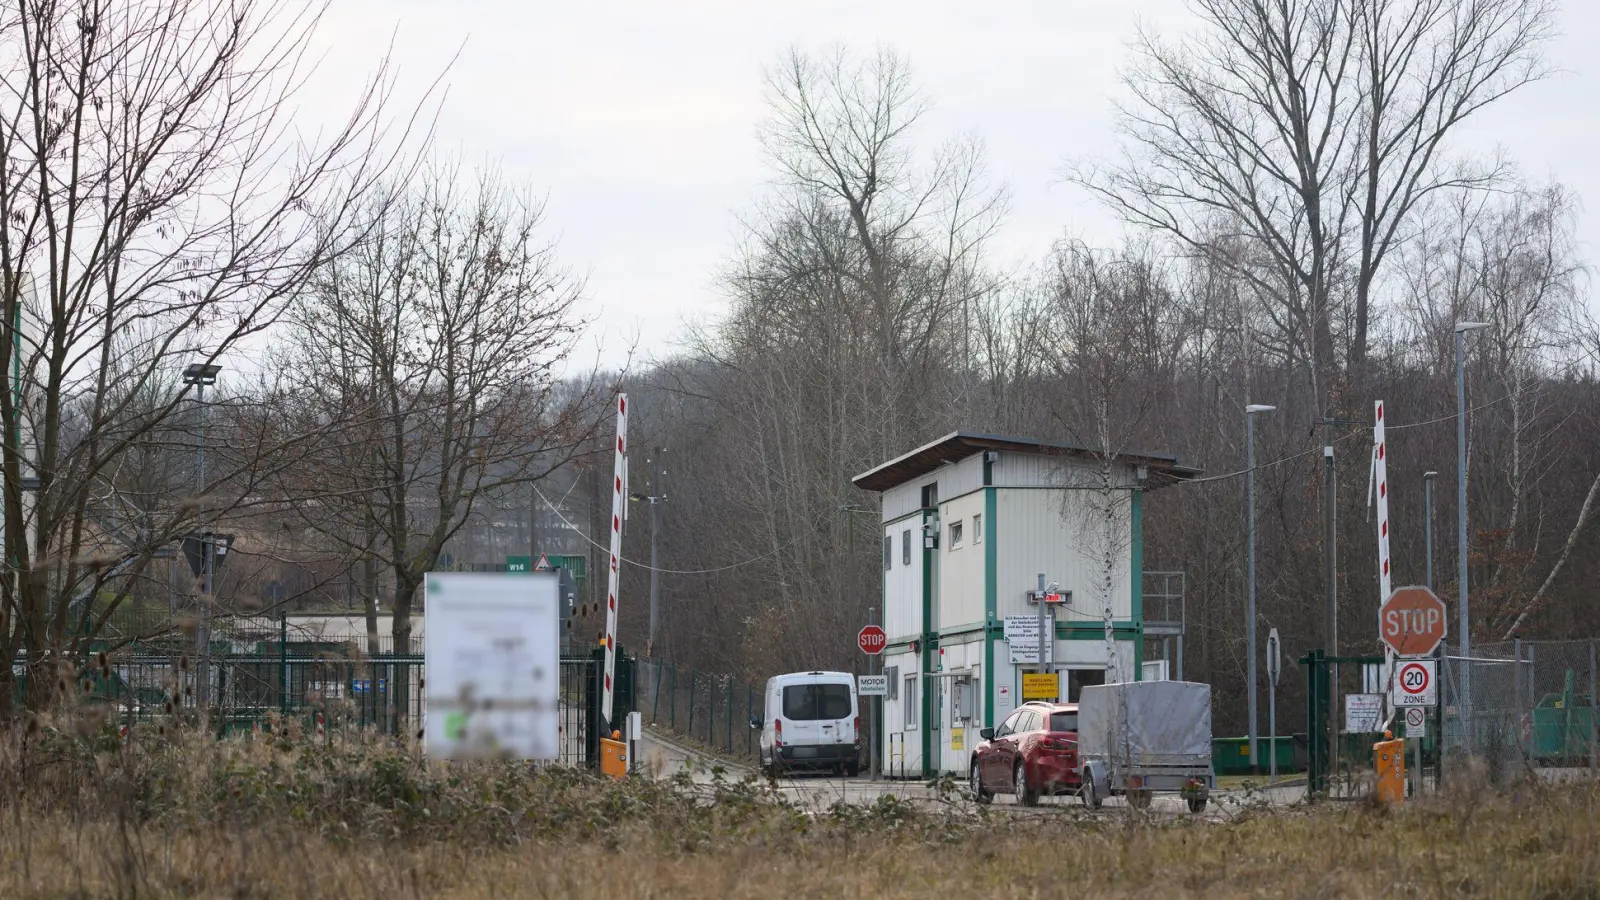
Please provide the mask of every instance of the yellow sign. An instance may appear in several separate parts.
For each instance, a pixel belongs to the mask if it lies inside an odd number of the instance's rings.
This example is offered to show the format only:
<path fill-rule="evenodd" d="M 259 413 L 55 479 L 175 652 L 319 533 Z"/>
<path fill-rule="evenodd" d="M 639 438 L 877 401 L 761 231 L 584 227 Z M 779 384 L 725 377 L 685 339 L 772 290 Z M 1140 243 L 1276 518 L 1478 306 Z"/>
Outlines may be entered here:
<path fill-rule="evenodd" d="M 1059 679 L 1057 674 L 1038 674 L 1024 673 L 1022 677 L 1022 696 L 1024 700 L 1053 700 L 1057 699 L 1059 688 Z"/>
<path fill-rule="evenodd" d="M 951 729 L 951 751 L 960 751 L 964 750 L 964 728 L 955 727 Z"/>

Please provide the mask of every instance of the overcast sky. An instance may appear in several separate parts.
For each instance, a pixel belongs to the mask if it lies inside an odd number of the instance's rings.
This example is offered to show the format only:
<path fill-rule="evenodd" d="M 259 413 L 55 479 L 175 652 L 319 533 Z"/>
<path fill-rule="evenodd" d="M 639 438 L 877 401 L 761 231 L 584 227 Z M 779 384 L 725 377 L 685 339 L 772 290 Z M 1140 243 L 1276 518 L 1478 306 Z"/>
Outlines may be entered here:
<path fill-rule="evenodd" d="M 336 0 L 318 36 L 323 61 L 305 101 L 308 116 L 331 118 L 353 84 L 376 65 L 392 36 L 404 95 L 413 98 L 460 53 L 443 77 L 449 93 L 439 121 L 439 146 L 473 161 L 492 161 L 547 195 L 549 222 L 563 259 L 587 278 L 587 311 L 597 322 L 580 356 L 619 365 L 631 343 L 647 358 L 670 353 L 689 322 L 714 317 L 725 307 L 714 275 L 735 244 L 739 220 L 770 178 L 754 134 L 764 114 L 761 71 L 792 46 L 820 50 L 841 42 L 864 53 L 886 44 L 906 57 L 933 108 L 918 137 L 928 147 L 954 134 L 978 134 L 987 145 L 990 175 L 1011 189 L 1011 211 L 995 247 L 1004 263 L 1036 258 L 1063 234 L 1105 244 L 1117 239 L 1117 224 L 1082 193 L 1059 182 L 1060 166 L 1071 156 L 1105 156 L 1114 149 L 1110 103 L 1136 25 L 1176 34 L 1193 24 L 1181 0 L 1061 0 L 978 4 L 915 0 L 860 2 L 721 0 L 717 2 L 529 2 L 481 0 Z M 1563 71 L 1494 108 L 1460 136 L 1459 149 L 1505 149 L 1531 178 L 1563 180 L 1592 206 L 1600 191 L 1600 4 L 1567 0 L 1549 60 Z M 1587 259 L 1600 244 L 1600 215 L 1584 215 L 1582 236 Z"/>

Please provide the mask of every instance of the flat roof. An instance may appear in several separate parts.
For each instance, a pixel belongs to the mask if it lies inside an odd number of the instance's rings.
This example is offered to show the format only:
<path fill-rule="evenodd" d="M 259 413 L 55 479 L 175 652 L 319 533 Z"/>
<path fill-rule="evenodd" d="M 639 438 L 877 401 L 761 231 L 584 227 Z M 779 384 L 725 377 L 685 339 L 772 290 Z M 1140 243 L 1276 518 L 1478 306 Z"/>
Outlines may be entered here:
<path fill-rule="evenodd" d="M 882 492 L 983 451 L 1006 451 L 1099 460 L 1106 456 L 1102 451 L 1068 443 L 1013 436 L 963 432 L 957 430 L 854 477 L 851 482 L 861 489 Z M 1129 465 L 1146 465 L 1149 470 L 1149 485 L 1153 488 L 1191 479 L 1201 474 L 1202 470 L 1181 465 L 1176 455 L 1136 451 L 1115 453 L 1117 461 Z"/>

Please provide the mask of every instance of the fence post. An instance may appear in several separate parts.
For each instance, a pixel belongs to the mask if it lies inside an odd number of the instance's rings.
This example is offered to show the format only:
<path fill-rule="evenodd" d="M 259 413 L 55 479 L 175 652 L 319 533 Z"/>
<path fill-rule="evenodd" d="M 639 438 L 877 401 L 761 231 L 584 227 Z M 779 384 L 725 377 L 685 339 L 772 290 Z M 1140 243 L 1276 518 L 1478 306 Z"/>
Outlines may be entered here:
<path fill-rule="evenodd" d="M 676 668 L 675 663 L 670 663 L 669 700 L 669 727 L 676 732 Z"/>
<path fill-rule="evenodd" d="M 716 707 L 715 696 L 717 689 L 717 680 L 714 676 L 710 681 L 708 693 L 708 709 L 706 746 L 715 749 L 715 711 Z"/>
<path fill-rule="evenodd" d="M 1597 663 L 1596 643 L 1591 639 L 1589 646 L 1590 678 L 1589 682 L 1591 733 L 1591 741 L 1590 764 L 1592 770 L 1600 770 L 1600 720 L 1600 698 L 1597 698 Z"/>
<path fill-rule="evenodd" d="M 661 674 L 661 665 L 653 660 L 647 663 L 652 676 L 652 708 L 651 723 L 655 724 L 658 717 Z"/>
<path fill-rule="evenodd" d="M 754 706 L 754 693 L 753 688 L 747 685 L 747 705 L 746 709 L 747 713 L 746 718 L 750 718 L 754 714 L 753 710 Z M 752 755 L 752 741 L 754 729 L 747 729 L 746 756 Z"/>
<path fill-rule="evenodd" d="M 694 735 L 693 725 L 694 721 L 696 687 L 695 670 L 689 669 L 689 695 L 687 729 L 687 734 L 692 739 Z"/>
<path fill-rule="evenodd" d="M 280 609 L 280 642 L 279 665 L 280 699 L 280 715 L 286 719 L 288 711 L 288 689 L 287 637 L 288 635 L 286 607 Z"/>
<path fill-rule="evenodd" d="M 733 685 L 730 677 L 725 688 L 726 710 L 727 725 L 726 729 L 727 735 L 727 743 L 726 747 L 727 751 L 731 756 L 734 753 L 732 741 L 733 727 Z"/>

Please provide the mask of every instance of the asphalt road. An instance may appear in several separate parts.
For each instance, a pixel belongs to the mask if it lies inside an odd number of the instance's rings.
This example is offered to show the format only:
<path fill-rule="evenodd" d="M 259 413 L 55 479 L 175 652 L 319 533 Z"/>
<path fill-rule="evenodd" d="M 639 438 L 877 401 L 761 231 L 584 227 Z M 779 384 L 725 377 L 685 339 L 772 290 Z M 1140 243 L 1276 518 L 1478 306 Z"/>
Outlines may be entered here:
<path fill-rule="evenodd" d="M 777 788 L 779 795 L 808 809 L 825 810 L 840 802 L 870 804 L 887 795 L 913 803 L 932 805 L 947 801 L 968 802 L 964 783 L 955 783 L 953 795 L 943 798 L 927 782 L 881 779 L 863 775 L 853 779 L 828 776 L 797 775 L 778 779 Z M 713 767 L 720 767 L 724 779 L 741 780 L 755 774 L 751 767 L 708 758 L 662 735 L 647 730 L 640 758 L 645 773 L 669 778 L 685 771 L 694 782 L 710 784 L 716 777 Z M 1300 802 L 1304 796 L 1304 786 L 1284 786 L 1250 791 L 1215 791 L 1204 815 L 1210 818 L 1227 818 L 1242 811 L 1263 806 L 1287 806 Z M 1043 797 L 1038 808 L 1023 807 L 1010 795 L 997 796 L 991 808 L 1024 815 L 1047 814 L 1065 807 L 1086 809 L 1076 796 Z M 1157 794 L 1151 808 L 1151 813 L 1190 816 L 1181 796 Z M 1129 809 L 1122 797 L 1107 798 L 1101 811 L 1108 814 Z"/>

